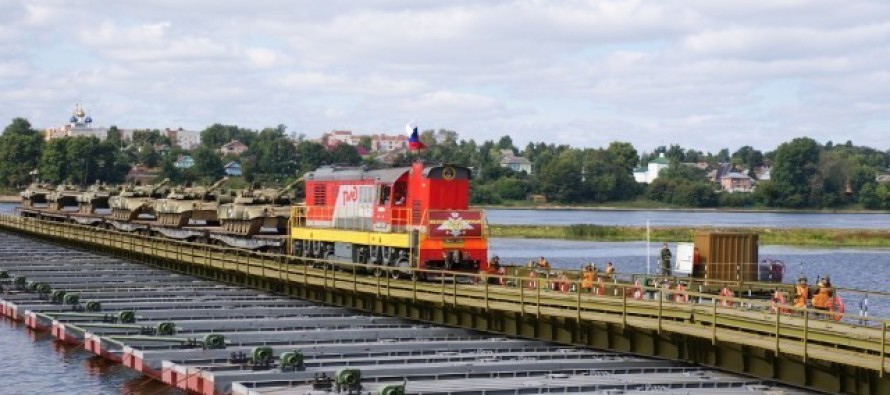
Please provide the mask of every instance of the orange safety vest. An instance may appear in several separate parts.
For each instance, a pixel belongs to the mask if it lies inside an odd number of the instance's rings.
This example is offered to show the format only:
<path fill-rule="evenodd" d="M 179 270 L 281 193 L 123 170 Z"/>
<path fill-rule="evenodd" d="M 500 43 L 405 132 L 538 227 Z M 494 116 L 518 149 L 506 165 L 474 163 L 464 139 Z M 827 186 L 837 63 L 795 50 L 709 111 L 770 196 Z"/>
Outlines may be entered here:
<path fill-rule="evenodd" d="M 822 286 L 824 287 L 820 287 L 816 294 L 813 298 L 812 303 L 814 307 L 827 309 L 829 304 L 830 296 L 830 288 Z"/>
<path fill-rule="evenodd" d="M 806 307 L 806 301 L 808 298 L 809 290 L 807 286 L 803 285 L 796 285 L 796 293 L 794 301 L 794 307 Z"/>
<path fill-rule="evenodd" d="M 593 288 L 594 276 L 592 272 L 591 272 L 583 272 L 582 288 L 589 289 Z"/>

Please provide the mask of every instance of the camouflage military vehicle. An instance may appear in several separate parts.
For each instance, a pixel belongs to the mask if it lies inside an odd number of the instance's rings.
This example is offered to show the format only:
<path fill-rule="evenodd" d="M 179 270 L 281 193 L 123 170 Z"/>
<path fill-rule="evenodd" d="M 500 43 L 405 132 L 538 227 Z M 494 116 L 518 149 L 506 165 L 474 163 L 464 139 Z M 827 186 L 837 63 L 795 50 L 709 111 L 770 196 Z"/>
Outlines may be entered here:
<path fill-rule="evenodd" d="M 47 204 L 47 195 L 53 191 L 53 187 L 51 185 L 43 183 L 32 183 L 23 191 L 20 194 L 22 198 L 22 207 L 29 208 L 33 208 L 37 204 Z"/>
<path fill-rule="evenodd" d="M 242 235 L 251 236 L 260 233 L 262 228 L 275 228 L 280 235 L 286 233 L 288 219 L 290 215 L 291 207 L 294 203 L 295 199 L 292 194 L 286 192 L 304 180 L 299 179 L 280 189 L 264 188 L 266 189 L 250 188 L 242 191 L 237 195 L 232 203 L 220 204 L 218 211 L 218 216 L 224 230 Z"/>
<path fill-rule="evenodd" d="M 219 205 L 217 189 L 227 181 L 229 177 L 224 177 L 209 187 L 186 187 L 180 186 L 172 189 L 166 198 L 154 201 L 154 210 L 159 224 L 180 227 L 188 225 L 190 220 L 205 221 L 206 225 L 216 226 L 220 224 L 217 218 L 217 209 Z"/>
<path fill-rule="evenodd" d="M 73 184 L 60 184 L 51 192 L 46 197 L 47 203 L 50 210 L 60 211 L 65 209 L 67 207 L 75 207 L 78 205 L 76 197 L 82 193 L 82 188 Z"/>
<path fill-rule="evenodd" d="M 85 214 L 93 214 L 98 209 L 110 209 L 109 202 L 110 197 L 118 191 L 114 188 L 98 182 L 87 189 L 87 190 L 76 196 L 76 198 L 80 213 Z"/>
<path fill-rule="evenodd" d="M 109 205 L 112 211 L 112 218 L 116 220 L 125 221 L 132 221 L 138 219 L 141 214 L 149 214 L 154 215 L 153 205 L 152 204 L 153 200 L 162 197 L 165 193 L 164 187 L 170 182 L 166 179 L 156 185 L 128 185 L 124 187 L 118 195 L 109 198 Z"/>

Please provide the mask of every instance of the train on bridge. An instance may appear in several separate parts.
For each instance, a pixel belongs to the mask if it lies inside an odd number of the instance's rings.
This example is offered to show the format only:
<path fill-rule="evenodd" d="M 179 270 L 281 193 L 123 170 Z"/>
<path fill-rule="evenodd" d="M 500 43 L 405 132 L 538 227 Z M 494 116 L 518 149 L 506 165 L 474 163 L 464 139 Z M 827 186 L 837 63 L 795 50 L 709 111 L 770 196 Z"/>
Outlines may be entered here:
<path fill-rule="evenodd" d="M 84 190 L 68 184 L 55 187 L 35 183 L 21 194 L 23 202 L 19 212 L 21 216 L 78 224 L 160 237 L 260 251 L 284 253 L 331 262 L 362 263 L 375 273 L 388 272 L 396 276 L 405 275 L 415 268 L 476 273 L 487 270 L 488 236 L 484 211 L 469 208 L 471 169 L 460 165 L 415 163 L 411 166 L 371 170 L 361 167 L 325 166 L 305 174 L 297 180 L 280 189 L 249 188 L 237 191 L 226 191 L 220 188 L 228 181 L 223 179 L 209 187 L 170 186 L 168 180 L 152 185 L 131 185 L 118 188 L 96 185 Z M 290 192 L 299 184 L 304 184 L 300 193 Z"/>

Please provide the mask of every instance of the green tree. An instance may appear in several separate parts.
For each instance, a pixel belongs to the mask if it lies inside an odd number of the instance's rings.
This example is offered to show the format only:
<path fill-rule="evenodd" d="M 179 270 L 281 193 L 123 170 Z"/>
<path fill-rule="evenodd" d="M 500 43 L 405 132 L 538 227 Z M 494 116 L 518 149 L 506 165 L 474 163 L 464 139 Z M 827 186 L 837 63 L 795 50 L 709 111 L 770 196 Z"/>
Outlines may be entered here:
<path fill-rule="evenodd" d="M 639 162 L 639 156 L 637 151 L 631 143 L 627 142 L 619 142 L 615 141 L 610 143 L 607 149 L 608 153 L 614 157 L 614 163 L 620 166 L 630 173 L 636 167 Z"/>
<path fill-rule="evenodd" d="M 23 185 L 34 179 L 29 173 L 37 168 L 41 154 L 43 143 L 42 134 L 32 128 L 30 123 L 25 118 L 15 118 L 5 129 L 3 134 L 0 138 L 0 185 L 17 187 Z"/>
<path fill-rule="evenodd" d="M 581 164 L 582 166 L 581 153 L 578 151 L 565 151 L 558 156 L 555 160 L 551 161 L 542 167 L 538 174 L 541 190 L 549 199 L 565 202 L 578 202 L 583 200 L 584 196 L 584 189 L 581 180 Z"/>
<path fill-rule="evenodd" d="M 58 183 L 62 182 L 68 178 L 67 144 L 70 139 L 64 138 L 56 138 L 45 143 L 39 163 L 39 173 L 42 180 L 53 183 Z"/>
<path fill-rule="evenodd" d="M 503 177 L 496 180 L 492 185 L 492 190 L 499 198 L 509 200 L 524 200 L 528 194 L 529 189 L 529 185 L 528 181 L 512 177 Z"/>
<path fill-rule="evenodd" d="M 79 136 L 70 138 L 69 137 L 66 146 L 66 161 L 68 165 L 68 169 L 67 180 L 72 183 L 83 185 L 91 184 L 96 181 L 99 173 L 100 145 L 100 140 L 93 136 Z"/>
<path fill-rule="evenodd" d="M 784 207 L 795 208 L 811 206 L 819 203 L 814 201 L 813 178 L 818 171 L 820 151 L 820 145 L 810 138 L 796 138 L 791 141 L 781 144 L 775 152 L 775 160 L 771 175 L 771 179 L 776 195 L 774 204 Z"/>
<path fill-rule="evenodd" d="M 257 134 L 253 131 L 248 129 L 240 128 L 234 125 L 214 124 L 200 132 L 201 145 L 211 149 L 218 149 L 223 145 L 233 140 L 237 140 L 249 147 L 252 143 Z"/>
<path fill-rule="evenodd" d="M 327 164 L 331 164 L 331 159 L 330 154 L 324 146 L 318 143 L 304 140 L 299 142 L 297 146 L 297 158 L 300 170 L 300 172 L 306 172 L 314 170 L 323 165 Z"/>
<path fill-rule="evenodd" d="M 755 149 L 751 146 L 745 145 L 732 154 L 730 161 L 733 165 L 740 165 L 745 167 L 748 169 L 752 169 L 763 165 L 764 160 L 763 153 L 760 151 Z"/>
<path fill-rule="evenodd" d="M 122 133 L 117 126 L 112 125 L 106 132 L 106 137 L 105 141 L 111 144 L 116 147 L 122 147 Z"/>
<path fill-rule="evenodd" d="M 497 149 L 502 150 L 510 150 L 515 152 L 517 150 L 516 149 L 513 144 L 512 138 L 508 135 L 503 135 L 498 141 L 496 145 Z"/>
<path fill-rule="evenodd" d="M 330 150 L 330 157 L 333 164 L 350 165 L 354 166 L 362 163 L 362 159 L 355 147 L 348 144 L 338 144 Z"/>
<path fill-rule="evenodd" d="M 160 161 L 160 156 L 155 150 L 153 145 L 149 142 L 145 141 L 138 146 L 138 155 L 137 155 L 139 163 L 150 168 L 157 167 Z"/>
<path fill-rule="evenodd" d="M 249 151 L 242 156 L 245 175 L 252 177 L 254 173 L 261 174 L 264 179 L 281 180 L 293 175 L 297 169 L 297 149 L 292 142 L 286 135 L 284 124 L 276 128 L 266 128 L 258 134 Z"/>
<path fill-rule="evenodd" d="M 197 176 L 206 180 L 215 180 L 223 176 L 224 170 L 224 165 L 216 150 L 203 146 L 195 150 L 192 155 L 195 162 L 194 169 Z"/>

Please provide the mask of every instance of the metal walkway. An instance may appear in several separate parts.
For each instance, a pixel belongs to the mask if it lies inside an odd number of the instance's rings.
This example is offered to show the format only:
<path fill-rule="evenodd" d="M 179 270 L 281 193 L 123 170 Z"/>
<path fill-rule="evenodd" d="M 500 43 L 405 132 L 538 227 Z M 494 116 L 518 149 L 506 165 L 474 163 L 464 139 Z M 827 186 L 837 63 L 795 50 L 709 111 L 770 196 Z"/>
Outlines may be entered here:
<path fill-rule="evenodd" d="M 0 217 L 0 227 L 63 243 L 103 251 L 175 271 L 377 313 L 484 331 L 696 363 L 829 392 L 876 394 L 890 393 L 890 381 L 884 373 L 888 370 L 886 321 L 869 317 L 861 322 L 817 319 L 814 311 L 806 312 L 783 306 L 776 314 L 770 313 L 769 303 L 752 299 L 716 297 L 712 294 L 686 293 L 692 303 L 677 302 L 671 290 L 643 289 L 653 298 L 636 299 L 634 286 L 612 284 L 603 295 L 553 292 L 541 286 L 525 286 L 530 281 L 539 284 L 538 280 L 510 278 L 508 282 L 523 286 L 513 287 L 494 285 L 482 277 L 463 282 L 447 273 L 422 273 L 433 281 L 416 281 L 370 276 L 361 265 L 337 264 L 337 271 L 327 262 L 314 262 L 282 255 L 264 254 L 103 230 L 80 225 L 52 223 L 9 216 Z"/>

